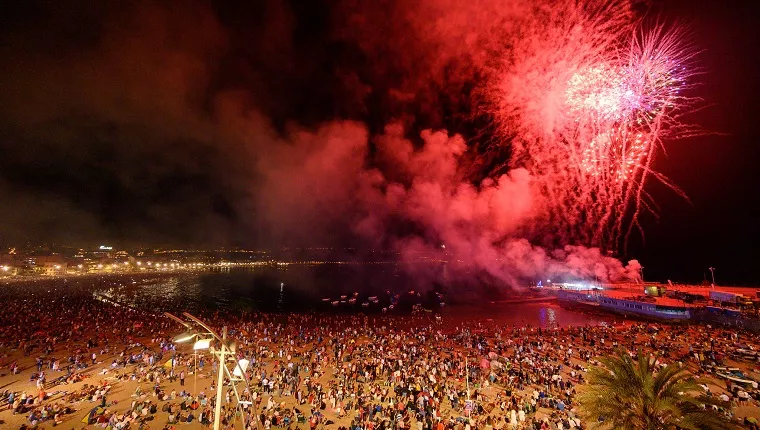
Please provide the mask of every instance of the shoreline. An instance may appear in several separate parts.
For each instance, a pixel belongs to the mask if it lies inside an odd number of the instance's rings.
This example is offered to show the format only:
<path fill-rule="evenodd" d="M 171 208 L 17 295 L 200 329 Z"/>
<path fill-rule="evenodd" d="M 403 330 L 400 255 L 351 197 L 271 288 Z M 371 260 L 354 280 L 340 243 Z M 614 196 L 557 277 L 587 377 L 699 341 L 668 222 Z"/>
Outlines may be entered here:
<path fill-rule="evenodd" d="M 0 278 L 0 285 L 44 281 L 65 281 L 79 279 L 114 278 L 121 276 L 130 276 L 130 277 L 142 275 L 143 276 L 156 278 L 166 276 L 174 276 L 184 274 L 199 274 L 205 272 L 197 269 L 190 270 L 178 270 L 162 272 L 150 271 L 138 271 L 111 273 L 92 273 L 76 274 L 54 275 L 43 275 L 33 276 L 19 275 L 11 277 Z"/>

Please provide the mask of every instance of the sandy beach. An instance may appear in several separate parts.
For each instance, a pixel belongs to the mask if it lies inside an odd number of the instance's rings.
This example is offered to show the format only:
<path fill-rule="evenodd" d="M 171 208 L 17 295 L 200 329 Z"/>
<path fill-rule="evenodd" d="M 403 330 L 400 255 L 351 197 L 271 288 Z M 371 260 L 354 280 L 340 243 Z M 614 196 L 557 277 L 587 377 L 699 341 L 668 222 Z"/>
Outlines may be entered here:
<path fill-rule="evenodd" d="M 653 355 L 658 365 L 680 363 L 693 373 L 709 395 L 724 402 L 721 411 L 742 424 L 760 418 L 758 383 L 732 384 L 716 374 L 734 367 L 748 379 L 759 380 L 757 356 L 749 359 L 738 351 L 760 351 L 756 338 L 740 332 L 700 326 L 671 326 L 636 322 L 588 326 L 542 328 L 500 324 L 498 319 L 424 313 L 419 315 L 291 314 L 250 313 L 243 315 L 208 313 L 199 316 L 219 331 L 225 325 L 236 342 L 237 358 L 251 361 L 246 373 L 250 389 L 242 381 L 236 385 L 242 399 L 252 402 L 243 416 L 234 414 L 235 397 L 231 385 L 224 384 L 225 428 L 387 428 L 437 429 L 586 428 L 574 397 L 588 367 L 600 356 L 621 349 Z M 172 344 L 172 338 L 185 329 L 170 318 L 95 300 L 85 289 L 64 295 L 34 294 L 19 297 L 6 294 L 0 328 L 0 390 L 3 394 L 0 416 L 2 428 L 144 428 L 148 429 L 209 427 L 215 399 L 216 363 L 208 351 L 195 355 L 191 344 Z"/>

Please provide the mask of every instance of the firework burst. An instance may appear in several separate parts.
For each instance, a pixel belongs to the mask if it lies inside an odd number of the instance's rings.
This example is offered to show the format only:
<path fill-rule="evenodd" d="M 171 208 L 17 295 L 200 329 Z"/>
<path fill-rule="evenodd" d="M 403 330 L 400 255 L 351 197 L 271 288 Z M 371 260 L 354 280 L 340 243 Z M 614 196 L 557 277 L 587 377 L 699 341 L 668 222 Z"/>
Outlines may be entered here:
<path fill-rule="evenodd" d="M 601 0 L 580 5 L 573 1 L 539 9 L 526 25 L 494 75 L 489 92 L 500 128 L 510 136 L 514 154 L 511 165 L 527 167 L 546 200 L 547 220 L 555 231 L 562 231 L 566 239 L 596 245 L 614 247 L 621 238 L 626 240 L 638 223 L 639 212 L 650 207 L 643 187 L 650 176 L 659 177 L 652 171 L 652 160 L 666 137 L 671 137 L 682 129 L 677 118 L 690 101 L 682 94 L 693 72 L 694 51 L 683 43 L 684 32 L 678 27 L 654 26 L 648 30 L 632 16 L 625 2 Z"/>

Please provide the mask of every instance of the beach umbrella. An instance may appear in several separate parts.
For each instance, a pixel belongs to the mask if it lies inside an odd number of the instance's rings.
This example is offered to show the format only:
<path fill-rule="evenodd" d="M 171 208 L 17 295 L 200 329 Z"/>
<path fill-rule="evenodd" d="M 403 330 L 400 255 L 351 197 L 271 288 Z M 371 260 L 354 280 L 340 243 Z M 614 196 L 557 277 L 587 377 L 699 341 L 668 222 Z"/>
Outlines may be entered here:
<path fill-rule="evenodd" d="M 105 408 L 98 406 L 89 411 L 86 415 L 85 415 L 81 421 L 81 422 L 85 424 L 89 424 L 92 419 L 96 416 L 98 415 L 102 415 L 105 410 Z"/>

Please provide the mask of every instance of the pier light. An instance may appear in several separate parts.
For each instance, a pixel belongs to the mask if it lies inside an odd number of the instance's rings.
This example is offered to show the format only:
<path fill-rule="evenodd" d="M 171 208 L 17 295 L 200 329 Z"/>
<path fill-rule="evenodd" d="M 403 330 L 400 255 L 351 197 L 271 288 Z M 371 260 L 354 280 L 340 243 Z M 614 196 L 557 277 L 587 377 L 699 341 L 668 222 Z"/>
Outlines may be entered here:
<path fill-rule="evenodd" d="M 713 267 L 709 267 L 710 273 L 711 271 L 712 282 L 711 287 L 714 288 L 715 286 L 715 278 L 714 274 L 715 268 Z"/>

